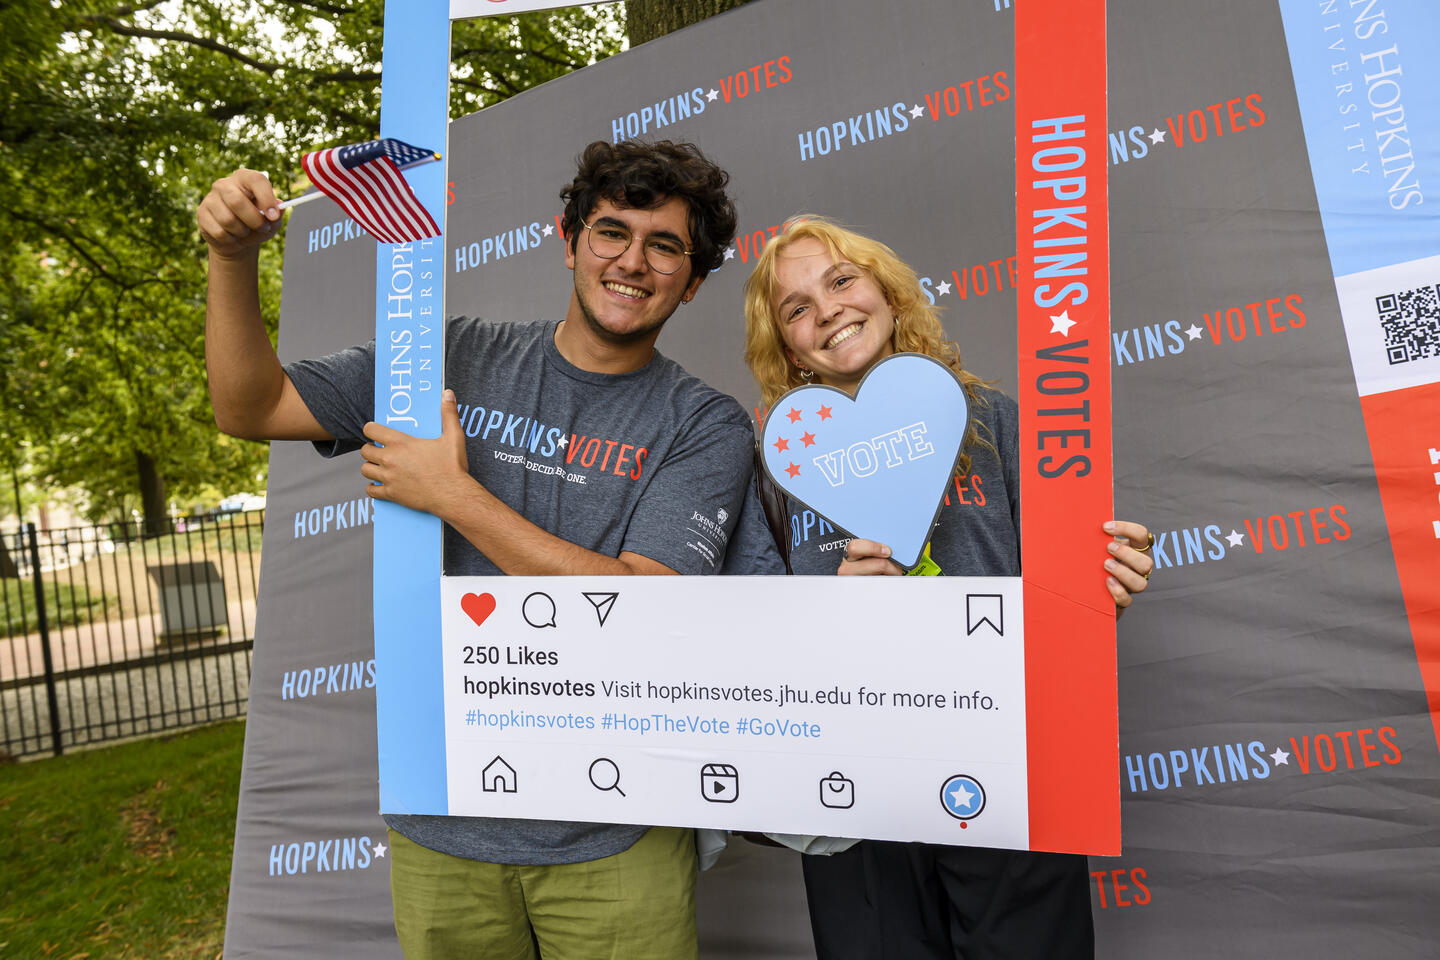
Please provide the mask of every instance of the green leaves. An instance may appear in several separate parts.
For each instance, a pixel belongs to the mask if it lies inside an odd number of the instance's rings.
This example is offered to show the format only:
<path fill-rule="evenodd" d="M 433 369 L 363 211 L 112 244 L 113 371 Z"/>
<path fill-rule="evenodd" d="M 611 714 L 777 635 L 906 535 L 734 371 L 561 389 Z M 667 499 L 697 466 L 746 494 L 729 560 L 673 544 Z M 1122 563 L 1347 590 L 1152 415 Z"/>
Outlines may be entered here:
<path fill-rule="evenodd" d="M 224 438 L 213 427 L 203 364 L 205 251 L 194 224 L 194 210 L 213 181 L 241 165 L 266 171 L 285 196 L 304 186 L 299 157 L 310 149 L 374 137 L 378 131 L 383 12 L 382 0 L 169 0 L 125 4 L 78 0 L 12 0 L 0 8 L 0 347 L 7 362 L 0 370 L 0 461 L 13 464 L 24 440 L 28 472 L 56 485 L 80 487 L 89 497 L 92 515 L 126 510 L 138 500 L 137 456 L 151 460 L 179 502 L 208 489 L 256 489 L 264 482 L 265 447 Z M 619 6 L 611 6 L 457 23 L 453 31 L 451 115 L 462 115 L 618 51 L 624 34 Z M 277 240 L 262 255 L 262 299 L 267 317 L 277 316 L 283 246 Z"/>

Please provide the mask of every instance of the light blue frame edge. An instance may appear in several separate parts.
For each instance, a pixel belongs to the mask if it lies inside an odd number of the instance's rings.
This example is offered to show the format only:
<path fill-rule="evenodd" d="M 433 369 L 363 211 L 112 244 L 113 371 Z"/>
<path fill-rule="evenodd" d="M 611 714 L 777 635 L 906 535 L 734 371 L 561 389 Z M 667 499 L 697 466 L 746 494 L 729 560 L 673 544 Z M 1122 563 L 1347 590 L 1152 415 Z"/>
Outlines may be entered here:
<path fill-rule="evenodd" d="M 384 813 L 448 812 L 444 702 L 435 692 L 443 689 L 440 581 L 442 570 L 441 523 L 436 517 L 377 500 L 373 528 L 373 598 L 380 809 Z M 376 420 L 421 437 L 439 437 L 444 363 L 444 236 L 414 244 L 377 244 L 375 313 L 376 355 L 374 391 Z M 448 0 L 386 0 L 382 65 L 381 135 L 446 153 L 445 162 L 423 165 L 407 172 L 407 180 L 438 223 L 445 223 L 450 23 Z"/>

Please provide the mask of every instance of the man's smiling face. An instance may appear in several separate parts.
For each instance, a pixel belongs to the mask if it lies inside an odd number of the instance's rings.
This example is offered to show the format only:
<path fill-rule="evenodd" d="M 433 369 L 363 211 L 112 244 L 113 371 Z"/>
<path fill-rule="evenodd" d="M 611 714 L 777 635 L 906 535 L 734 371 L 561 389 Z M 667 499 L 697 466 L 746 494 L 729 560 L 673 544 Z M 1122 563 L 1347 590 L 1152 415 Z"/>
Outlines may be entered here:
<path fill-rule="evenodd" d="M 690 279 L 693 270 L 687 258 L 673 274 L 664 274 L 651 267 L 644 255 L 645 244 L 653 238 L 675 244 L 682 250 L 691 250 L 687 204 L 673 196 L 652 210 L 623 207 L 603 198 L 587 215 L 573 246 L 567 244 L 566 263 L 574 272 L 574 296 L 571 313 L 577 308 L 588 331 L 598 340 L 617 346 L 652 341 L 680 303 L 692 297 L 702 281 Z M 598 230 L 597 245 L 608 229 L 611 236 L 622 230 L 632 238 L 629 248 L 613 259 L 602 259 L 592 251 L 589 232 Z"/>

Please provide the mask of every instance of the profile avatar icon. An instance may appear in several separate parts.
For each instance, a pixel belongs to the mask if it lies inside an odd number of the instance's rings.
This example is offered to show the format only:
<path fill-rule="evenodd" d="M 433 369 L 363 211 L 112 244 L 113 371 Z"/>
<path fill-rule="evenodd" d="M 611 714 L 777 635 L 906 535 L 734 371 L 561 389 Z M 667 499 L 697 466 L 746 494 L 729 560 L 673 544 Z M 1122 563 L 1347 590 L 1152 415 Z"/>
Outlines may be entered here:
<path fill-rule="evenodd" d="M 976 817 L 983 811 L 986 801 L 985 792 L 979 781 L 969 775 L 957 774 L 948 778 L 943 784 L 940 791 L 940 799 L 942 806 L 950 816 L 966 822 Z"/>

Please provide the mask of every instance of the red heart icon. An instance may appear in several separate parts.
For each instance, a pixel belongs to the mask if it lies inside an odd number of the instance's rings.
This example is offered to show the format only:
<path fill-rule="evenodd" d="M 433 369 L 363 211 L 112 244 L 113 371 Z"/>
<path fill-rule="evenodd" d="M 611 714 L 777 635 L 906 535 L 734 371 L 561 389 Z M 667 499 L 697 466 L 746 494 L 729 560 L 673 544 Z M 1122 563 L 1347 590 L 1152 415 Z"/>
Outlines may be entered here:
<path fill-rule="evenodd" d="M 496 607 L 496 601 L 492 594 L 487 593 L 481 594 L 467 593 L 462 597 L 461 604 L 462 609 L 478 626 L 483 624 Z"/>

